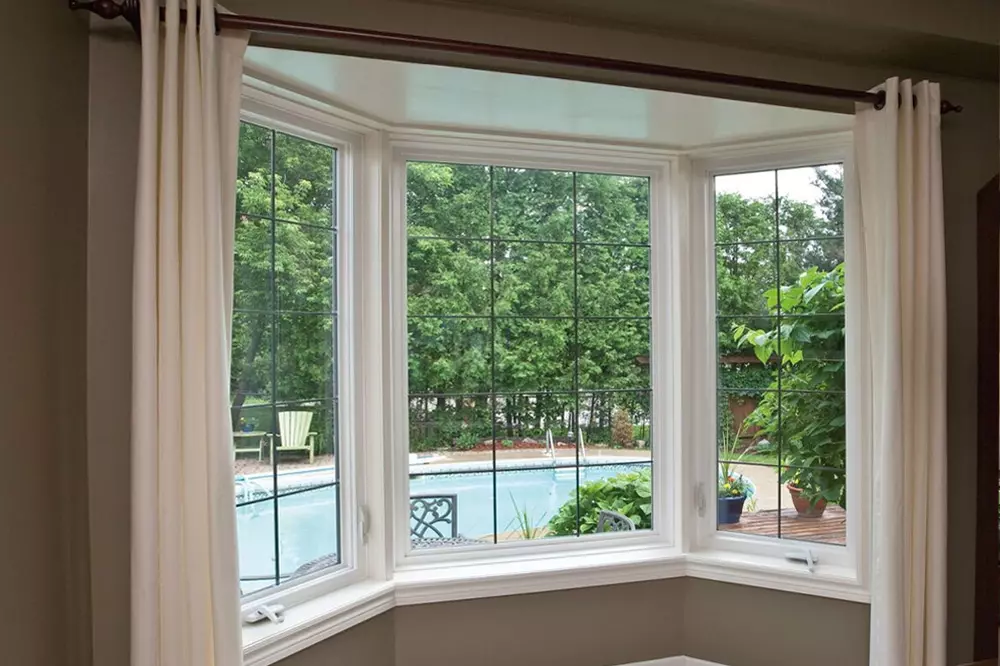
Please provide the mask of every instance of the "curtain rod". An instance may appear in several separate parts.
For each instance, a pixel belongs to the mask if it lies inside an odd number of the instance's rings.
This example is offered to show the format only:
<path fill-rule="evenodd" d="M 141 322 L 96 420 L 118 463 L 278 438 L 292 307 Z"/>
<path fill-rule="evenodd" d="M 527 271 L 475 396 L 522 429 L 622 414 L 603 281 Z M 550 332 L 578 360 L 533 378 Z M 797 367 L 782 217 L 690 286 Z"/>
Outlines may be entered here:
<path fill-rule="evenodd" d="M 640 62 L 475 42 L 285 20 L 265 17 L 215 13 L 216 31 L 227 29 L 328 39 L 340 39 L 379 45 L 509 59 L 700 82 L 743 88 L 782 92 L 808 96 L 833 98 L 871 104 L 877 109 L 884 108 L 886 91 L 871 92 L 691 69 Z M 139 0 L 95 0 L 91 1 L 69 0 L 69 9 L 89 11 L 105 19 L 125 18 L 137 34 L 141 33 Z M 963 108 L 944 99 L 941 103 L 941 113 L 962 112 Z M 160 19 L 164 21 L 165 9 L 160 7 Z M 186 21 L 186 12 L 181 10 L 181 21 Z"/>

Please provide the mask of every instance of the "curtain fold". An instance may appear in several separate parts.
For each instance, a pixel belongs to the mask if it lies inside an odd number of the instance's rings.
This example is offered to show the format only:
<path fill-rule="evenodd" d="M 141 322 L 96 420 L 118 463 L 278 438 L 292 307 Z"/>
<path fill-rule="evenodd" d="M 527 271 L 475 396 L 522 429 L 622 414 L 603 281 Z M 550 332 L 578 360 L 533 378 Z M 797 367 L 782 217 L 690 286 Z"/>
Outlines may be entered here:
<path fill-rule="evenodd" d="M 913 83 L 892 78 L 885 83 L 888 103 L 880 110 L 859 104 L 854 127 L 857 197 L 850 203 L 862 229 L 865 278 L 863 287 L 870 351 L 872 474 L 871 663 L 881 666 L 945 666 L 946 550 L 946 365 L 944 232 L 940 144 L 940 95 L 937 83 Z"/>
<path fill-rule="evenodd" d="M 133 324 L 131 653 L 133 666 L 237 666 L 242 662 L 230 415 L 228 406 L 236 168 L 242 63 L 249 34 L 214 34 L 214 0 L 184 3 L 189 17 L 198 13 L 199 27 L 180 25 L 181 0 L 166 0 L 166 21 L 161 27 L 156 0 L 142 0 L 142 93 L 134 258 Z"/>

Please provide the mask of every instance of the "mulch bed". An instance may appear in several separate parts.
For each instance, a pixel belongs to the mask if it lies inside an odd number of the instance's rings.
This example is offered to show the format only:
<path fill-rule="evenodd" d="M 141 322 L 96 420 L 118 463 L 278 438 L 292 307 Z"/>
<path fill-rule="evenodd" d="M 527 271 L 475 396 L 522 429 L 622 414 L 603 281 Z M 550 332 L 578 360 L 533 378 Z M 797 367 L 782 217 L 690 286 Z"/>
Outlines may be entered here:
<path fill-rule="evenodd" d="M 545 441 L 538 441 L 531 438 L 496 438 L 496 450 L 531 449 L 545 449 Z M 465 450 L 478 451 L 492 451 L 493 447 L 492 440 L 485 440 L 479 442 L 471 448 Z M 556 440 L 555 443 L 556 448 L 571 449 L 575 449 L 575 443 Z M 512 446 L 506 446 L 503 442 L 512 442 Z"/>

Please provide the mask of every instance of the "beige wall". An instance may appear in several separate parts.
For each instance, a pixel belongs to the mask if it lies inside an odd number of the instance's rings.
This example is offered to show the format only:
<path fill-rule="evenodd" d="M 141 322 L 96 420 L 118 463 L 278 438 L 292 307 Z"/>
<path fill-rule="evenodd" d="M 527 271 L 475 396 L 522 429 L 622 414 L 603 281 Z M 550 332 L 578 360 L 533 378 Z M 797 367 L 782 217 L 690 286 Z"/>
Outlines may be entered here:
<path fill-rule="evenodd" d="M 127 665 L 130 647 L 127 633 L 120 628 L 128 626 L 130 549 L 129 472 L 131 332 L 131 286 L 134 198 L 136 175 L 141 67 L 139 47 L 130 31 L 97 32 L 90 39 L 91 96 L 89 169 L 90 181 L 87 294 L 88 434 L 88 465 L 92 474 L 89 495 L 93 606 L 100 611 L 93 614 L 93 641 L 94 665 Z"/>
<path fill-rule="evenodd" d="M 479 666 L 496 666 L 541 664 L 583 666 L 609 666 L 683 654 L 682 641 L 686 580 L 676 579 L 651 582 L 427 605 L 398 607 L 394 609 L 396 666 L 436 666 L 440 664 L 475 664 Z"/>
<path fill-rule="evenodd" d="M 3 100 L 0 104 L 0 283 L 3 307 L 0 326 L 2 457 L 0 484 L 0 663 L 51 666 L 85 662 L 88 651 L 86 467 L 85 348 L 87 157 L 87 29 L 58 2 L 19 3 L 17 14 L 0 22 L 0 87 Z"/>
<path fill-rule="evenodd" d="M 293 666 L 334 663 L 387 664 L 393 660 L 385 645 L 395 645 L 395 661 L 402 666 L 438 662 L 442 643 L 426 642 L 423 634 L 449 634 L 461 646 L 490 645 L 463 663 L 477 663 L 509 649 L 520 658 L 519 630 L 554 664 L 575 648 L 559 633 L 538 630 L 549 623 L 593 646 L 590 626 L 612 627 L 602 642 L 573 664 L 621 663 L 642 655 L 665 656 L 683 647 L 693 656 L 726 660 L 733 666 L 800 664 L 806 638 L 822 642 L 805 653 L 831 664 L 862 664 L 867 650 L 867 608 L 861 605 L 704 581 L 669 581 L 401 609 L 322 643 L 281 663 Z M 137 79 L 131 46 L 92 46 L 91 72 L 111 77 L 91 88 L 102 93 L 91 109 L 104 115 L 91 121 L 91 236 L 89 240 L 90 294 L 88 407 L 90 436 L 92 586 L 95 602 L 94 645 L 100 666 L 126 666 L 127 584 L 128 533 L 127 428 L 113 421 L 128 413 L 129 249 Z M 946 118 L 943 133 L 948 280 L 949 538 L 949 664 L 969 660 L 972 642 L 974 512 L 975 428 L 975 192 L 998 170 L 997 84 L 950 78 L 941 80 L 947 97 L 966 106 L 965 114 Z M 235 11 L 563 50 L 733 72 L 865 88 L 890 75 L 915 73 L 844 65 L 663 38 L 514 16 L 494 16 L 445 6 L 375 0 L 364 2 L 301 0 L 229 0 L 226 4 Z M 722 608 L 738 608 L 739 647 L 720 640 Z M 36 330 L 42 330 L 43 309 L 29 302 L 28 313 L 37 318 Z M 811 630 L 813 617 L 822 619 L 822 631 Z M 672 638 L 679 625 L 684 631 L 681 643 Z M 620 610 L 636 602 L 642 613 Z M 494 632 L 497 625 L 519 631 Z M 745 631 L 748 621 L 761 630 Z M 41 241 L 28 229 L 31 243 Z M 494 641 L 510 639 L 509 648 Z"/>
<path fill-rule="evenodd" d="M 395 652 L 393 640 L 394 630 L 394 611 L 389 611 L 367 621 L 337 635 L 334 640 L 323 641 L 280 662 L 281 666 L 395 666 Z M 436 663 L 442 666 L 450 663 L 457 664 L 473 664 L 467 661 L 450 662 L 443 660 Z"/>

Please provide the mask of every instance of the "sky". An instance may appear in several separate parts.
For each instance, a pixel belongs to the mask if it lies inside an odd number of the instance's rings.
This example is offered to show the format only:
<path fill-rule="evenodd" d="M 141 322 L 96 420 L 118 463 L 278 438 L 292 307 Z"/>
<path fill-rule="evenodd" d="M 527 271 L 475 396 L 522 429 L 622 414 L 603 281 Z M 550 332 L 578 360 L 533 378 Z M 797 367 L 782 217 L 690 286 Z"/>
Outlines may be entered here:
<path fill-rule="evenodd" d="M 774 195 L 776 184 L 780 196 L 809 203 L 815 207 L 821 194 L 821 190 L 813 185 L 814 167 L 799 168 L 718 176 L 715 183 L 716 193 L 738 193 L 744 198 L 762 198 Z M 821 168 L 843 170 L 839 164 Z"/>

